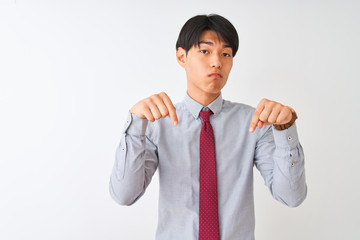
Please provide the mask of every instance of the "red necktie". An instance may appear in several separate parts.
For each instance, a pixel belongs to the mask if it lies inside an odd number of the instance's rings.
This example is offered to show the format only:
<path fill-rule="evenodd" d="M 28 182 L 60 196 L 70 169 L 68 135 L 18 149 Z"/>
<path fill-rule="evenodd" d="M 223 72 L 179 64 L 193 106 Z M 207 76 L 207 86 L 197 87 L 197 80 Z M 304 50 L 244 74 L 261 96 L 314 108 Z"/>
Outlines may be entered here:
<path fill-rule="evenodd" d="M 203 122 L 200 135 L 200 186 L 199 209 L 199 240 L 219 240 L 219 229 L 218 206 L 217 183 L 216 167 L 215 148 L 213 129 L 209 121 L 210 115 L 214 113 L 210 110 L 208 112 L 202 111 L 200 113 Z"/>

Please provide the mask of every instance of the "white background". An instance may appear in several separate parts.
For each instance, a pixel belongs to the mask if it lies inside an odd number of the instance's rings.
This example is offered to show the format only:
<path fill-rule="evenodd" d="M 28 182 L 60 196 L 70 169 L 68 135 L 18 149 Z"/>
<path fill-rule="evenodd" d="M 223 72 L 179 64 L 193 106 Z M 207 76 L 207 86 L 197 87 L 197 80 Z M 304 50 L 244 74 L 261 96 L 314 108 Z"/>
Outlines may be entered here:
<path fill-rule="evenodd" d="M 223 90 L 223 99 L 255 105 L 264 97 L 292 106 L 299 113 L 297 123 L 300 140 L 305 152 L 308 197 L 299 208 L 289 208 L 273 200 L 259 173 L 255 169 L 256 239 L 284 240 L 325 239 L 330 240 L 347 239 L 360 239 L 358 220 L 360 212 L 359 138 L 360 42 L 360 1 L 265 1 L 182 1 L 61 0 L 0 0 L 0 240 L 31 239 L 43 240 L 84 239 L 154 239 L 157 223 L 158 177 L 157 172 L 144 196 L 131 207 L 117 205 L 108 194 L 108 184 L 117 145 L 120 139 L 127 112 L 137 101 L 164 90 L 176 104 L 184 98 L 186 89 L 185 71 L 177 64 L 175 57 L 175 45 L 180 29 L 189 18 L 198 14 L 218 13 L 231 21 L 239 32 L 240 46 L 227 84 Z"/>

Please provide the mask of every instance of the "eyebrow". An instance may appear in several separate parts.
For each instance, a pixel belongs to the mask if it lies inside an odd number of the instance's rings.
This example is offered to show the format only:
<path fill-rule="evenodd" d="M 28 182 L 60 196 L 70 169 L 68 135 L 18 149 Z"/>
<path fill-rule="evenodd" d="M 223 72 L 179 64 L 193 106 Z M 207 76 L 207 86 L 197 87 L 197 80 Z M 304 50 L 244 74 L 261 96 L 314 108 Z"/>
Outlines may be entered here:
<path fill-rule="evenodd" d="M 213 42 L 209 41 L 201 41 L 200 40 L 199 45 L 202 44 L 206 44 L 212 46 L 214 45 Z M 223 48 L 231 48 L 231 46 L 227 44 L 223 45 Z"/>

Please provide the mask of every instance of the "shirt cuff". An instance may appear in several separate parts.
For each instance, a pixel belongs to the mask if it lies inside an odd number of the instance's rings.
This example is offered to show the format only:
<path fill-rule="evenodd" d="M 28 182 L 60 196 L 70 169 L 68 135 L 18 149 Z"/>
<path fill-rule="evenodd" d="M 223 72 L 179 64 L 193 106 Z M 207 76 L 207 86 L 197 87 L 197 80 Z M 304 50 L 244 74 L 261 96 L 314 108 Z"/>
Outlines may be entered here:
<path fill-rule="evenodd" d="M 145 118 L 140 118 L 134 114 L 132 114 L 129 110 L 126 122 L 124 128 L 123 133 L 128 133 L 128 134 L 144 136 L 145 134 L 148 123 L 148 120 Z"/>
<path fill-rule="evenodd" d="M 283 130 L 277 130 L 272 124 L 273 136 L 274 134 L 274 139 L 276 146 L 285 147 L 292 147 L 292 148 L 296 147 L 299 143 L 299 141 L 297 131 L 296 124 L 295 122 L 292 126 L 287 129 Z"/>

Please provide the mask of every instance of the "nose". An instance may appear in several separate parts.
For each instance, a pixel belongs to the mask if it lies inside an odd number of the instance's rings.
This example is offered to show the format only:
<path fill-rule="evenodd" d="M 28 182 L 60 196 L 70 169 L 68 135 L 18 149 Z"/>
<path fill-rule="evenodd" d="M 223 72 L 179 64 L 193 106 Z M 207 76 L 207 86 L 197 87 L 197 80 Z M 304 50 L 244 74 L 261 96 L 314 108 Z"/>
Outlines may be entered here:
<path fill-rule="evenodd" d="M 213 57 L 212 55 L 211 61 L 210 64 L 211 62 L 211 66 L 212 68 L 216 68 L 220 69 L 222 66 L 221 60 L 219 55 L 218 57 L 217 53 L 216 55 L 215 53 Z"/>

